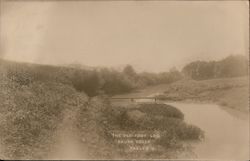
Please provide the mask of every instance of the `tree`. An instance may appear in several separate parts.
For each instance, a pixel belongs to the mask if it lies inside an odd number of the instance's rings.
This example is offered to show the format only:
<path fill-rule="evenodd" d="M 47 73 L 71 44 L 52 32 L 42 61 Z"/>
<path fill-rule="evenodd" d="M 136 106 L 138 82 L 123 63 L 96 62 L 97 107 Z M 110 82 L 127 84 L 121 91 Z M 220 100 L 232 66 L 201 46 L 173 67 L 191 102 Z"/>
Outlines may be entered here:
<path fill-rule="evenodd" d="M 76 90 L 85 92 L 88 96 L 92 97 L 98 95 L 100 88 L 101 85 L 98 73 L 95 71 L 86 71 L 82 70 L 80 71 L 76 71 L 73 76 L 72 79 L 72 83 L 74 87 Z"/>
<path fill-rule="evenodd" d="M 131 65 L 127 65 L 123 70 L 123 73 L 128 76 L 132 78 L 136 78 L 137 76 L 137 74 L 134 69 Z"/>
<path fill-rule="evenodd" d="M 183 68 L 182 72 L 187 76 L 193 79 L 198 80 L 227 77 L 234 77 L 243 76 L 248 74 L 248 62 L 247 58 L 241 55 L 231 55 L 220 61 L 208 61 L 210 62 L 204 61 L 195 61 L 188 64 Z"/>

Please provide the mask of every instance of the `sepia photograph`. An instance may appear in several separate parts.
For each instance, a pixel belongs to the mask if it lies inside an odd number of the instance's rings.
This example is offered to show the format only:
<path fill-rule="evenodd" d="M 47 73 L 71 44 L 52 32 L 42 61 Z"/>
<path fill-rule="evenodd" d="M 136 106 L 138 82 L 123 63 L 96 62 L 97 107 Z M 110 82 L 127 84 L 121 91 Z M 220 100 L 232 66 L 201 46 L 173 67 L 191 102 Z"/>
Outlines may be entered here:
<path fill-rule="evenodd" d="M 191 160 L 246 161 L 250 159 L 249 86 L 249 0 L 243 0 L 0 0 L 0 160 Z"/>

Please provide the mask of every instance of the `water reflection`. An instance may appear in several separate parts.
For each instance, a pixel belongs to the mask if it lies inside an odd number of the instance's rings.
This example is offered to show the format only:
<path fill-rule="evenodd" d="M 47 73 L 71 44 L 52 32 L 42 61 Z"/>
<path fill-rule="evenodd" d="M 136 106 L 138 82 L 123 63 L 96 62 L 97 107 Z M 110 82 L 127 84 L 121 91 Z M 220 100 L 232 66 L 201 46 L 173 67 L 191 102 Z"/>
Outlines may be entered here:
<path fill-rule="evenodd" d="M 196 143 L 194 151 L 199 159 L 227 159 L 234 160 L 232 159 L 241 160 L 249 160 L 249 124 L 248 119 L 242 119 L 238 117 L 231 115 L 227 112 L 217 105 L 211 104 L 197 104 L 175 103 L 167 103 L 179 109 L 184 113 L 186 122 L 191 124 L 196 125 L 205 131 L 205 140 L 200 143 Z"/>

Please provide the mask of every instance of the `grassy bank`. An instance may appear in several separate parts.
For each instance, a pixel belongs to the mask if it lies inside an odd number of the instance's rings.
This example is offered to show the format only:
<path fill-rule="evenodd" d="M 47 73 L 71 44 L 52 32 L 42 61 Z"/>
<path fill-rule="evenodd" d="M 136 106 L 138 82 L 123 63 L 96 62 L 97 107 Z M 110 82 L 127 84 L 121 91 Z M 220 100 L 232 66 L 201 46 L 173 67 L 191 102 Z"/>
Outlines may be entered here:
<path fill-rule="evenodd" d="M 1 159 L 42 159 L 47 158 L 49 154 L 55 146 L 58 134 L 58 129 L 65 126 L 63 121 L 66 113 L 70 115 L 71 111 L 80 111 L 76 117 L 75 121 L 72 125 L 77 126 L 80 122 L 82 126 L 78 127 L 77 135 L 81 135 L 83 133 L 87 136 L 92 136 L 91 143 L 95 146 L 95 151 L 102 151 L 98 147 L 100 141 L 94 138 L 99 138 L 102 140 L 99 132 L 102 127 L 97 121 L 99 116 L 92 111 L 101 111 L 102 104 L 101 99 L 94 101 L 90 101 L 89 97 L 83 92 L 77 91 L 72 84 L 68 82 L 67 76 L 60 67 L 40 66 L 21 64 L 3 61 L 5 62 L 0 62 L 0 130 L 0 155 Z M 93 128 L 97 130 L 85 130 L 89 127 Z M 53 69 L 53 73 L 50 69 L 48 71 L 44 68 Z M 39 71 L 40 67 L 45 70 Z M 92 116 L 89 118 L 83 117 L 85 116 Z M 35 77 L 34 75 L 40 75 Z"/>
<path fill-rule="evenodd" d="M 174 83 L 170 85 L 164 87 L 164 93 L 157 96 L 157 97 L 163 100 L 183 101 L 187 101 L 187 100 L 191 101 L 208 102 L 216 103 L 220 105 L 226 106 L 243 112 L 247 112 L 249 108 L 248 99 L 249 101 L 248 81 L 248 77 L 236 77 L 238 78 L 233 78 L 215 79 L 199 81 L 191 80 L 182 80 Z"/>
<path fill-rule="evenodd" d="M 28 86 L 21 86 L 9 81 L 1 89 L 0 94 L 0 98 L 4 100 L 0 104 L 1 115 L 0 124 L 1 134 L 0 132 L 1 144 L 1 148 L 5 159 L 41 159 L 47 155 L 50 150 L 50 146 L 54 144 L 55 135 L 54 135 L 63 118 L 63 111 L 76 106 L 83 106 L 83 104 L 86 100 L 84 95 L 77 97 L 78 95 L 73 88 L 64 85 L 49 83 L 35 83 Z"/>
<path fill-rule="evenodd" d="M 177 158 L 179 154 L 185 151 L 184 145 L 183 143 L 187 141 L 200 141 L 203 139 L 204 135 L 203 131 L 199 128 L 195 126 L 188 124 L 184 121 L 184 116 L 182 112 L 176 108 L 172 106 L 164 104 L 146 103 L 141 104 L 134 104 L 123 106 L 113 106 L 104 111 L 105 116 L 106 114 L 107 122 L 106 126 L 107 132 L 107 139 L 114 144 L 117 148 L 126 149 L 126 145 L 117 144 L 114 140 L 110 135 L 110 131 L 118 131 L 118 135 L 120 133 L 134 134 L 141 133 L 145 135 L 150 133 L 153 134 L 157 133 L 158 135 L 157 139 L 153 140 L 151 138 L 150 146 L 156 147 L 157 151 L 145 151 L 125 153 L 126 152 L 120 153 L 120 157 L 127 159 L 136 158 L 163 158 Z M 145 140 L 150 138 L 148 138 L 141 138 Z"/>
<path fill-rule="evenodd" d="M 1 131 L 0 136 L 0 157 L 6 159 L 41 159 L 45 158 L 56 144 L 58 129 L 64 127 L 64 117 L 72 113 L 74 120 L 69 126 L 73 126 L 74 132 L 80 140 L 79 145 L 87 149 L 85 159 L 116 159 L 124 157 L 125 159 L 129 157 L 119 152 L 117 146 L 110 140 L 110 131 L 115 130 L 128 131 L 160 131 L 162 137 L 154 143 L 162 149 L 160 153 L 148 154 L 141 154 L 144 156 L 138 156 L 134 155 L 134 158 L 145 158 L 145 156 L 155 158 L 162 156 L 162 158 L 172 158 L 178 154 L 170 153 L 183 149 L 182 141 L 193 140 L 200 140 L 203 135 L 202 131 L 197 127 L 185 123 L 183 114 L 179 110 L 172 106 L 156 104 L 139 104 L 132 106 L 126 104 L 127 107 L 119 107 L 110 103 L 105 95 L 99 93 L 98 96 L 92 97 L 87 96 L 85 91 L 93 90 L 88 88 L 95 76 L 88 73 L 82 72 L 72 68 L 47 66 L 9 62 L 0 60 L 0 127 Z M 211 101 L 243 111 L 246 111 L 248 106 L 248 87 L 247 78 L 235 78 L 233 79 L 217 79 L 205 81 L 199 81 L 187 80 L 179 81 L 170 85 L 160 85 L 149 87 L 137 92 L 128 94 L 136 96 L 140 95 L 144 96 L 161 92 L 165 94 L 157 96 L 163 99 L 178 101 L 192 100 L 199 101 Z M 75 85 L 79 85 L 78 78 L 74 73 L 81 74 L 82 81 L 80 81 L 80 86 L 85 90 L 81 90 Z M 93 89 L 97 87 L 94 84 Z"/>

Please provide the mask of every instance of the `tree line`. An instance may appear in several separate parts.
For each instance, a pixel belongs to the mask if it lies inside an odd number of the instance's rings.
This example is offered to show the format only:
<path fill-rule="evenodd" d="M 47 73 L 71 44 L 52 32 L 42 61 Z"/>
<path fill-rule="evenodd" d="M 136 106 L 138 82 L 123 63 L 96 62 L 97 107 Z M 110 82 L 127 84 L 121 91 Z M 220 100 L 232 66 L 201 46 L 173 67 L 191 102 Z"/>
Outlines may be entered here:
<path fill-rule="evenodd" d="M 187 77 L 191 78 L 195 80 L 200 80 L 218 78 L 236 77 L 248 75 L 248 60 L 246 56 L 240 55 L 231 55 L 219 61 L 195 61 L 188 64 L 182 69 L 182 73 Z"/>
<path fill-rule="evenodd" d="M 195 61 L 185 65 L 181 71 L 173 68 L 166 72 L 157 73 L 143 72 L 137 73 L 131 65 L 127 65 L 121 72 L 113 69 L 104 68 L 86 69 L 67 67 L 62 67 L 39 65 L 15 63 L 6 63 L 8 67 L 7 74 L 10 79 L 18 83 L 21 85 L 28 85 L 36 81 L 50 81 L 69 85 L 74 87 L 77 91 L 84 92 L 91 97 L 102 94 L 112 95 L 130 92 L 135 89 L 152 85 L 172 83 L 181 79 L 190 78 L 190 79 L 199 80 L 227 77 L 234 77 L 243 76 L 248 74 L 248 60 L 245 56 L 233 55 L 219 61 Z"/>
<path fill-rule="evenodd" d="M 73 85 L 77 90 L 86 92 L 90 96 L 94 96 L 100 94 L 106 94 L 111 95 L 129 92 L 137 88 L 141 88 L 146 86 L 159 84 L 164 83 L 170 83 L 178 80 L 182 78 L 182 74 L 178 71 L 174 69 L 168 72 L 161 73 L 159 74 L 142 72 L 144 73 L 137 73 L 131 65 L 127 65 L 122 72 L 110 69 L 104 68 L 97 70 L 88 71 L 86 70 L 81 70 L 75 71 L 71 80 Z"/>

